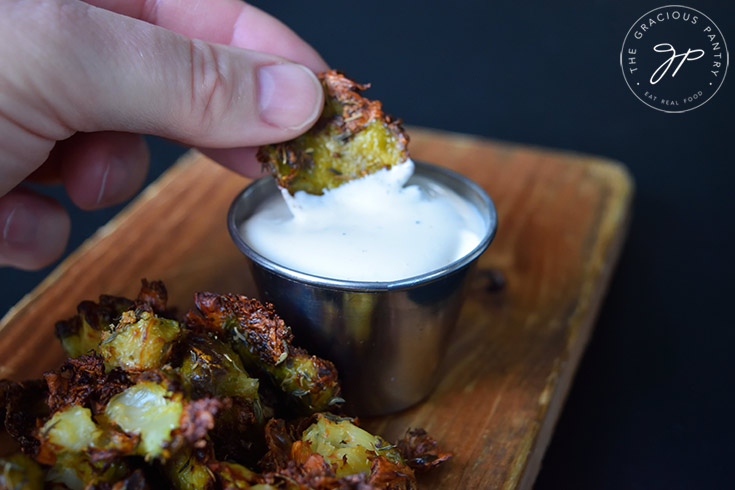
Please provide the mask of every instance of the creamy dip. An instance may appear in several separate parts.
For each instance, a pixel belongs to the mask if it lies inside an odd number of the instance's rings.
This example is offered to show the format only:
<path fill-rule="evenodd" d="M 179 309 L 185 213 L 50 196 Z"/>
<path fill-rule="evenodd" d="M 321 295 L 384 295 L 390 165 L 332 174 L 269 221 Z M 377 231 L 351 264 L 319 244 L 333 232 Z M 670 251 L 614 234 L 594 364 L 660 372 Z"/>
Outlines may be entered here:
<path fill-rule="evenodd" d="M 254 250 L 276 263 L 297 271 L 327 278 L 357 281 L 392 281 L 417 276 L 443 267 L 466 255 L 480 243 L 485 229 L 483 219 L 474 206 L 448 188 L 433 182 L 404 186 L 413 173 L 414 163 L 409 160 L 404 163 L 346 183 L 319 196 L 299 191 L 293 197 L 285 190 L 262 203 L 251 217 L 241 225 L 240 232 L 243 238 Z"/>

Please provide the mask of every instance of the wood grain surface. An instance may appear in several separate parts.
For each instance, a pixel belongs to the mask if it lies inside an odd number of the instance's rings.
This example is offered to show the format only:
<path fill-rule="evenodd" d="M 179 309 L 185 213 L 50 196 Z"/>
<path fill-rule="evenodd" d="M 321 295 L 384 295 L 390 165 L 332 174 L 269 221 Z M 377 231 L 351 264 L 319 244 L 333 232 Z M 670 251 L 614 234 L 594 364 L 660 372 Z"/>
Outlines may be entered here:
<path fill-rule="evenodd" d="M 472 285 L 444 365 L 445 373 L 436 391 L 422 404 L 398 414 L 365 421 L 368 428 L 395 440 L 409 427 L 424 427 L 456 455 L 448 465 L 420 480 L 422 488 L 463 489 L 525 489 L 531 487 L 594 321 L 624 237 L 633 189 L 629 176 L 621 166 L 599 158 L 488 141 L 477 138 L 414 128 L 410 130 L 412 158 L 450 167 L 474 179 L 487 190 L 497 205 L 500 231 L 480 262 L 480 269 Z M 55 321 L 72 315 L 81 299 L 94 299 L 101 293 L 133 296 L 142 278 L 161 279 L 168 285 L 171 303 L 183 311 L 189 308 L 193 291 L 256 293 L 244 259 L 229 238 L 225 220 L 230 201 L 248 182 L 193 152 L 182 159 L 115 218 L 78 249 L 0 321 L 0 377 L 20 379 L 34 377 L 61 364 L 63 353 L 52 332 Z M 500 292 L 488 287 L 490 269 L 501 270 L 508 284 Z"/>

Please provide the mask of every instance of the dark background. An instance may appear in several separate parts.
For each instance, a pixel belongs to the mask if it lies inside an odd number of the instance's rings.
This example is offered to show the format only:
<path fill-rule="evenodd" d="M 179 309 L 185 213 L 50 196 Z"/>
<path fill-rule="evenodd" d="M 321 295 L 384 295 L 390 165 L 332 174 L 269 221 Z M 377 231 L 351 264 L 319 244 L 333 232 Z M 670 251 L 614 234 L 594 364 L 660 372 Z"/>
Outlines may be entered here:
<path fill-rule="evenodd" d="M 374 83 L 369 95 L 382 101 L 389 112 L 400 116 L 409 124 L 475 134 L 497 139 L 599 154 L 626 163 L 637 184 L 631 230 L 592 339 L 585 354 L 536 483 L 536 489 L 664 489 L 733 488 L 733 427 L 735 322 L 732 318 L 735 269 L 734 134 L 735 74 L 728 76 L 718 94 L 701 108 L 682 114 L 665 114 L 645 106 L 627 89 L 617 61 L 625 34 L 636 19 L 664 2 L 588 1 L 568 5 L 558 2 L 403 2 L 285 1 L 255 3 L 287 23 L 320 51 L 331 65 L 344 70 L 353 78 Z M 0 314 L 4 313 L 52 269 L 32 273 L 0 268 Z M 717 23 L 726 38 L 735 46 L 735 5 L 728 2 L 688 0 L 687 5 L 702 11 Z M 73 235 L 67 251 L 71 251 L 121 208 L 97 212 L 73 212 Z M 149 182 L 169 166 L 184 149 L 152 138 L 152 165 Z"/>

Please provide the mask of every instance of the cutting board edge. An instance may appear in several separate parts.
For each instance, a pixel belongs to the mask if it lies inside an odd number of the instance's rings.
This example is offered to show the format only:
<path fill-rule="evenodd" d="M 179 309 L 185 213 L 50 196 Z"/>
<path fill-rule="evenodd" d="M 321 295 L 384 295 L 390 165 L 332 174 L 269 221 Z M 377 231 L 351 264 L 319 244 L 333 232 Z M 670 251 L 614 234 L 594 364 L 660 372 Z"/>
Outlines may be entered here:
<path fill-rule="evenodd" d="M 596 167 L 596 171 L 609 173 L 611 179 L 607 181 L 612 187 L 609 202 L 620 204 L 609 208 L 603 224 L 607 233 L 600 232 L 601 263 L 596 264 L 593 259 L 589 265 L 592 269 L 586 276 L 586 283 L 582 287 L 596 286 L 588 301 L 580 304 L 580 310 L 572 315 L 576 324 L 570 327 L 570 342 L 558 358 L 557 363 L 542 393 L 549 393 L 547 405 L 540 404 L 535 420 L 542 422 L 526 435 L 532 441 L 523 461 L 514 462 L 515 475 L 511 475 L 504 486 L 504 490 L 531 490 L 541 467 L 542 461 L 584 352 L 593 332 L 595 322 L 606 294 L 629 231 L 635 190 L 635 183 L 624 165 L 601 158 L 592 156 L 591 161 Z"/>

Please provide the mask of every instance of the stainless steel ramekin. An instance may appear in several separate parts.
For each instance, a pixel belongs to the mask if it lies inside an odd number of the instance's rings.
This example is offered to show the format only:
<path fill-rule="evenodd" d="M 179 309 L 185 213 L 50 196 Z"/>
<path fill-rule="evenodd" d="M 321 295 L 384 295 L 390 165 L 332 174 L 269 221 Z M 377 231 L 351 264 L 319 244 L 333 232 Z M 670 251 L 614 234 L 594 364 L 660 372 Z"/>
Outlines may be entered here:
<path fill-rule="evenodd" d="M 469 254 L 444 267 L 415 277 L 389 282 L 363 282 L 332 279 L 299 272 L 275 263 L 251 248 L 240 235 L 239 228 L 268 197 L 279 191 L 272 177 L 266 177 L 252 183 L 237 196 L 229 210 L 228 225 L 232 239 L 249 260 L 253 277 L 263 300 L 274 304 L 277 312 L 293 330 L 297 343 L 334 362 L 339 371 L 345 398 L 352 412 L 362 415 L 376 415 L 394 412 L 408 407 L 424 399 L 432 391 L 438 380 L 441 361 L 464 298 L 465 285 L 476 261 L 492 241 L 497 228 L 497 215 L 493 202 L 477 184 L 456 172 L 426 163 L 416 162 L 415 172 L 408 184 L 420 185 L 432 181 L 449 188 L 464 198 L 477 208 L 485 223 L 485 231 L 481 241 Z M 298 252 L 298 244 L 294 244 L 294 252 Z"/>

